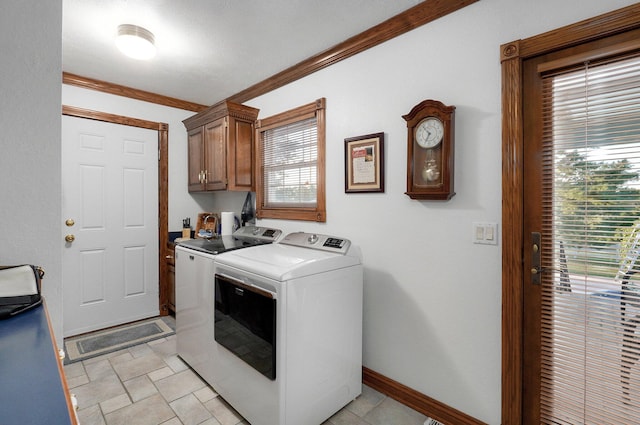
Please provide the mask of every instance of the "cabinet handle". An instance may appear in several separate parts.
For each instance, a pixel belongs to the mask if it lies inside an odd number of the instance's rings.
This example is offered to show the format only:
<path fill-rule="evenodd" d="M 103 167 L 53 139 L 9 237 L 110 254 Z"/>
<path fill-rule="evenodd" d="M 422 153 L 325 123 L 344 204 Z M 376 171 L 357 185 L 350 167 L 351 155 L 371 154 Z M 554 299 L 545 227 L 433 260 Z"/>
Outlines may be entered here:
<path fill-rule="evenodd" d="M 165 258 L 167 259 L 171 259 L 174 257 L 170 255 L 166 255 Z"/>
<path fill-rule="evenodd" d="M 203 177 L 204 175 L 204 183 L 207 184 L 208 182 L 208 170 L 204 170 Z"/>

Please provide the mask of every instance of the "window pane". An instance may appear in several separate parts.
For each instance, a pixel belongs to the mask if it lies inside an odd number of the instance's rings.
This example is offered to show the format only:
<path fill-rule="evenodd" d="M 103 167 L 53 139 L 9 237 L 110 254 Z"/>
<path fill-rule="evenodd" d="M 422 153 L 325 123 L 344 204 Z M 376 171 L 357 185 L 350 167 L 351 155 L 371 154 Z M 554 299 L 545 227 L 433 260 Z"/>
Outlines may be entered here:
<path fill-rule="evenodd" d="M 640 61 L 637 57 L 597 65 L 585 64 L 580 70 L 548 76 L 544 79 L 543 190 L 543 234 L 552 235 L 543 245 L 543 267 L 553 272 L 542 275 L 542 314 L 541 417 L 544 423 L 596 424 L 609 423 L 640 423 L 640 337 L 634 333 L 640 317 L 640 305 L 636 283 L 637 279 L 640 229 Z"/>
<path fill-rule="evenodd" d="M 264 156 L 263 164 L 264 176 L 264 202 L 267 207 L 295 206 L 306 207 L 315 207 L 317 199 L 317 128 L 316 117 L 262 132 Z"/>

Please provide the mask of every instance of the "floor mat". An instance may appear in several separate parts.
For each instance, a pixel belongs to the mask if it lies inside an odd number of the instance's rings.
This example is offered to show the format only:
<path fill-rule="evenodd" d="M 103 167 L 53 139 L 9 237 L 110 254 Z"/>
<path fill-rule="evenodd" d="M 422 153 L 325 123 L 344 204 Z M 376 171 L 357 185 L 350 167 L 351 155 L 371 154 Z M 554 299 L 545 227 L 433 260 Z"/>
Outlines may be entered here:
<path fill-rule="evenodd" d="M 150 341 L 175 334 L 175 323 L 173 317 L 167 316 L 165 317 L 157 317 L 103 330 L 64 339 L 64 345 L 66 354 L 64 364 L 69 364 L 105 354 Z"/>

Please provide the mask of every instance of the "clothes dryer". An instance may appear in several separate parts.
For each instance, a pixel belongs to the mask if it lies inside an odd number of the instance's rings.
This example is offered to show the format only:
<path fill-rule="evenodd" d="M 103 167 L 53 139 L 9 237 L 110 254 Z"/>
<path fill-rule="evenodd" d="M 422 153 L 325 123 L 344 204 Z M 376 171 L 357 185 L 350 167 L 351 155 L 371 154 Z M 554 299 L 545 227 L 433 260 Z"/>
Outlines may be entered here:
<path fill-rule="evenodd" d="M 305 233 L 291 233 L 277 243 L 228 252 L 217 256 L 215 264 L 215 338 L 212 385 L 216 391 L 253 425 L 318 425 L 358 396 L 362 388 L 362 322 L 363 270 L 359 250 L 344 238 Z"/>

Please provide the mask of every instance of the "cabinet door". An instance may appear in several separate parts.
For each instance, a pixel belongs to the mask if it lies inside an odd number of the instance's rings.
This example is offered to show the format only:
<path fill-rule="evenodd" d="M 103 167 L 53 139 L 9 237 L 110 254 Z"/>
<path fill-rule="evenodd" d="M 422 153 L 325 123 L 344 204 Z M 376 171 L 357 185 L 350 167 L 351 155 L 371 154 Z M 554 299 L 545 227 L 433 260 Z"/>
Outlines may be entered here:
<path fill-rule="evenodd" d="M 204 190 L 203 177 L 202 157 L 204 146 L 204 129 L 202 126 L 188 132 L 188 191 L 191 192 L 200 191 Z"/>
<path fill-rule="evenodd" d="M 205 190 L 223 190 L 227 188 L 226 148 L 226 119 L 222 118 L 205 125 L 204 130 L 205 135 L 204 140 L 205 145 L 204 152 Z"/>
<path fill-rule="evenodd" d="M 229 148 L 227 153 L 228 157 L 228 190 L 249 191 L 254 190 L 253 169 L 253 148 L 254 126 L 253 121 L 247 121 L 231 118 L 228 127 Z"/>

